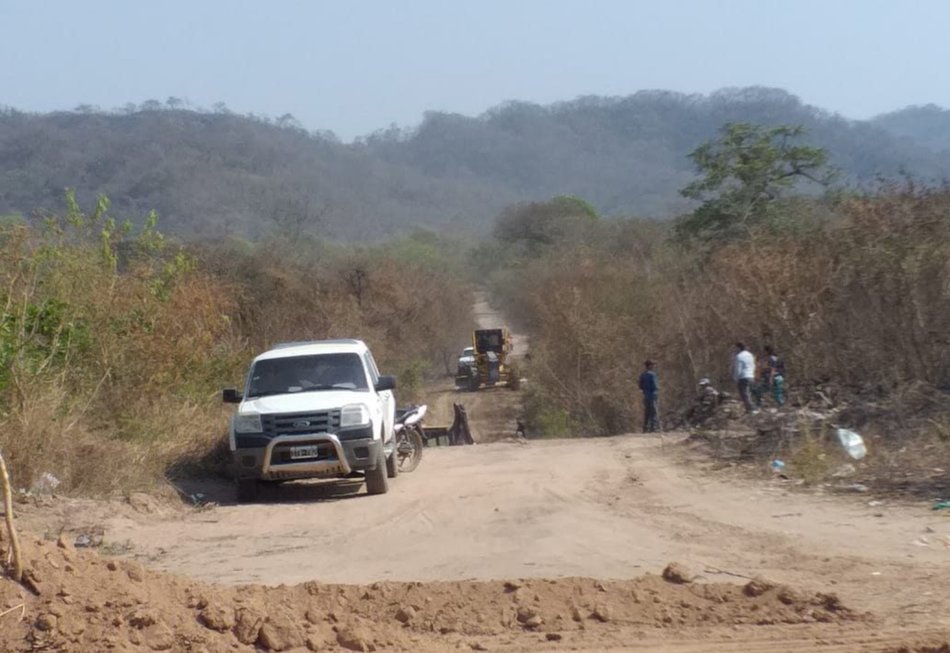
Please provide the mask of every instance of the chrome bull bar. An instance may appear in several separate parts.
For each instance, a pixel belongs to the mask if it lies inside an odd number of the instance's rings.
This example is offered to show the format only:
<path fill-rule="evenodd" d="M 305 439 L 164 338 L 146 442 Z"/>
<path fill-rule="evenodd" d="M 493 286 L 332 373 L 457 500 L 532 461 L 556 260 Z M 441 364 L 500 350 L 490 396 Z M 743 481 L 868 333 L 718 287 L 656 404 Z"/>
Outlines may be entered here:
<path fill-rule="evenodd" d="M 283 435 L 277 436 L 270 441 L 265 450 L 262 471 L 262 477 L 300 474 L 349 474 L 352 470 L 347 460 L 339 438 L 335 434 L 327 433 L 315 433 L 313 434 Z M 337 460 L 305 460 L 276 464 L 272 464 L 273 451 L 279 445 L 288 446 L 327 443 L 333 447 Z"/>

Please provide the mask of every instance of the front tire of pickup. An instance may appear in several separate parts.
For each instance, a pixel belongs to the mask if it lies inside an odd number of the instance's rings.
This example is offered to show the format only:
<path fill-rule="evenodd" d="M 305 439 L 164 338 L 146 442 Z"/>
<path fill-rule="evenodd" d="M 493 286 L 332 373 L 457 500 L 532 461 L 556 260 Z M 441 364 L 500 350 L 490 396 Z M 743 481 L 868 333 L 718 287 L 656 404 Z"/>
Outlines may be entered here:
<path fill-rule="evenodd" d="M 378 495 L 388 493 L 387 469 L 388 463 L 382 445 L 378 450 L 376 466 L 373 470 L 368 470 L 365 474 L 365 479 L 367 494 L 372 495 Z"/>
<path fill-rule="evenodd" d="M 239 479 L 236 481 L 237 491 L 237 499 L 238 503 L 247 503 L 255 501 L 258 497 L 260 488 L 257 479 Z"/>

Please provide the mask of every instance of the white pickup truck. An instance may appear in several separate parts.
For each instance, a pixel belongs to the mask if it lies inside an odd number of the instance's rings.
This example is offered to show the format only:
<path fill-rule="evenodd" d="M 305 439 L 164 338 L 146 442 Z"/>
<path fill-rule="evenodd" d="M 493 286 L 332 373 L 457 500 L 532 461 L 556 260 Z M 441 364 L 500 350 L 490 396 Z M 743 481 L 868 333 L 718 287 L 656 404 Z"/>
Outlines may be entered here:
<path fill-rule="evenodd" d="M 395 377 L 381 375 L 367 346 L 361 340 L 326 340 L 281 344 L 257 356 L 250 365 L 243 394 L 232 388 L 223 390 L 223 401 L 240 404 L 231 420 L 229 439 L 233 454 L 238 501 L 247 502 L 256 499 L 260 483 L 315 478 L 349 478 L 364 475 L 368 494 L 382 494 L 388 492 L 388 480 L 398 473 L 393 433 L 395 405 L 393 394 Z"/>

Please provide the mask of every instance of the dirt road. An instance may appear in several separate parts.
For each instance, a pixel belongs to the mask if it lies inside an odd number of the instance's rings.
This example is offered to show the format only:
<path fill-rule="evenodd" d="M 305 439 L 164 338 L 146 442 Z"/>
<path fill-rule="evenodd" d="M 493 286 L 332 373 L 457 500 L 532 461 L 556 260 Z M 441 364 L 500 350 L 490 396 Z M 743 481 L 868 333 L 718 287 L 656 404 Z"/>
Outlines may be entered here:
<path fill-rule="evenodd" d="M 517 425 L 516 421 L 521 412 L 521 394 L 505 387 L 483 388 L 476 392 L 458 392 L 452 382 L 446 380 L 433 383 L 427 388 L 425 400 L 428 405 L 427 423 L 449 425 L 453 417 L 453 403 L 463 403 L 470 418 L 470 425 L 474 439 L 482 444 L 515 437 Z M 476 291 L 473 306 L 473 314 L 477 327 L 487 329 L 508 326 L 507 322 L 499 312 L 489 304 L 486 293 Z M 523 358 L 528 350 L 528 337 L 519 333 L 512 333 L 513 344 L 512 359 L 516 366 L 521 366 Z"/>
<path fill-rule="evenodd" d="M 224 506 L 190 514 L 184 518 L 144 525 L 123 517 L 108 524 L 107 540 L 131 543 L 156 566 L 202 579 L 231 583 L 292 583 L 312 580 L 361 584 L 378 580 L 439 580 L 582 576 L 626 579 L 676 560 L 695 568 L 717 568 L 830 590 L 851 580 L 861 581 L 865 600 L 873 601 L 876 586 L 893 595 L 892 581 L 900 576 L 910 595 L 919 596 L 923 584 L 950 572 L 950 521 L 943 514 L 915 508 L 868 506 L 862 501 L 791 494 L 780 485 L 725 483 L 689 471 L 662 454 L 660 440 L 631 436 L 606 439 L 554 441 L 428 449 L 418 471 L 397 479 L 388 495 L 373 498 L 363 494 L 331 496 L 328 487 L 308 484 L 284 485 L 260 504 Z"/>
<path fill-rule="evenodd" d="M 313 484 L 288 484 L 257 505 L 224 505 L 183 513 L 118 510 L 103 521 L 103 511 L 75 505 L 61 517 L 75 529 L 84 510 L 105 525 L 104 548 L 141 562 L 148 568 L 227 585 L 250 583 L 272 586 L 310 581 L 361 584 L 371 589 L 320 590 L 322 615 L 358 614 L 365 622 L 381 611 L 388 621 L 374 626 L 378 642 L 392 641 L 399 650 L 438 650 L 468 642 L 462 635 L 479 633 L 478 645 L 498 650 L 527 650 L 558 646 L 529 628 L 499 627 L 497 619 L 527 601 L 563 634 L 574 601 L 610 601 L 610 623 L 570 626 L 569 644 L 576 650 L 762 651 L 793 650 L 860 651 L 942 651 L 898 646 L 920 638 L 950 635 L 950 595 L 944 582 L 950 572 L 950 519 L 922 504 L 869 505 L 866 496 L 818 496 L 791 491 L 779 481 L 747 481 L 705 472 L 678 460 L 689 449 L 670 434 L 662 440 L 637 436 L 492 444 L 427 450 L 419 470 L 396 479 L 389 494 L 374 497 Z M 759 576 L 810 592 L 835 592 L 847 608 L 873 616 L 840 623 L 782 621 L 783 604 L 741 606 L 728 598 L 733 613 L 712 612 L 720 603 L 694 606 L 688 602 L 726 590 L 661 589 L 639 577 L 657 573 L 670 561 L 680 562 L 704 583 L 742 583 Z M 398 640 L 402 626 L 393 614 L 407 601 L 430 616 L 411 630 L 423 639 Z M 262 607 L 274 602 L 260 588 L 220 589 L 215 594 L 231 602 L 248 595 Z M 49 514 L 24 511 L 22 523 L 35 533 L 50 532 Z M 539 579 L 512 595 L 502 579 Z M 643 595 L 654 597 L 662 611 L 644 616 Z M 302 591 L 291 587 L 274 596 L 285 602 Z M 790 617 L 808 616 L 807 603 L 795 604 Z M 184 603 L 172 603 L 167 610 L 184 610 Z M 222 485 L 220 498 L 230 497 L 230 489 Z M 439 627 L 454 635 L 440 640 Z M 495 585 L 469 581 L 498 579 Z M 182 625 L 195 617 L 185 611 Z M 396 581 L 424 581 L 400 586 Z"/>
<path fill-rule="evenodd" d="M 620 580 L 659 570 L 669 561 L 679 561 L 711 581 L 760 576 L 814 590 L 837 592 L 850 607 L 880 615 L 893 629 L 950 629 L 950 595 L 944 583 L 950 569 L 950 520 L 921 506 L 868 506 L 864 500 L 794 494 L 778 484 L 725 481 L 691 471 L 673 460 L 674 441 L 627 436 L 608 439 L 537 441 L 427 450 L 423 463 L 415 473 L 398 478 L 389 495 L 330 498 L 315 486 L 285 486 L 267 504 L 222 506 L 158 524 L 117 517 L 108 524 L 107 540 L 128 543 L 147 565 L 214 582 L 280 584 L 313 580 L 346 583 L 581 576 Z"/>

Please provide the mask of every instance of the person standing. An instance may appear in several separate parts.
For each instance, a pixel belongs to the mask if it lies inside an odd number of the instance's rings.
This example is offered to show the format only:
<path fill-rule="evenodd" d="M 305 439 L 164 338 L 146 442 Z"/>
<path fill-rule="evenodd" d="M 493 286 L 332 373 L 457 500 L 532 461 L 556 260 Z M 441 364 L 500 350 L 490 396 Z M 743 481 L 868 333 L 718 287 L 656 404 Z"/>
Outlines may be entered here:
<path fill-rule="evenodd" d="M 756 369 L 755 378 L 751 387 L 751 395 L 754 407 L 761 410 L 763 398 L 771 389 L 771 370 L 766 357 L 761 357 L 756 359 Z"/>
<path fill-rule="evenodd" d="M 738 341 L 735 346 L 736 350 L 733 360 L 732 375 L 737 384 L 737 390 L 747 413 L 753 413 L 757 412 L 753 405 L 751 395 L 751 387 L 754 381 L 755 373 L 755 357 L 746 347 L 744 343 Z"/>
<path fill-rule="evenodd" d="M 646 360 L 644 365 L 645 369 L 639 378 L 639 387 L 643 395 L 644 412 L 643 431 L 645 433 L 659 431 L 660 425 L 658 411 L 658 394 L 659 388 L 658 381 L 658 377 L 654 369 L 654 363 L 650 360 Z"/>
<path fill-rule="evenodd" d="M 772 346 L 767 346 L 764 348 L 767 358 L 766 362 L 769 372 L 769 384 L 774 402 L 779 407 L 783 406 L 785 402 L 785 394 L 784 390 L 785 382 L 785 366 L 784 362 L 776 353 Z"/>

